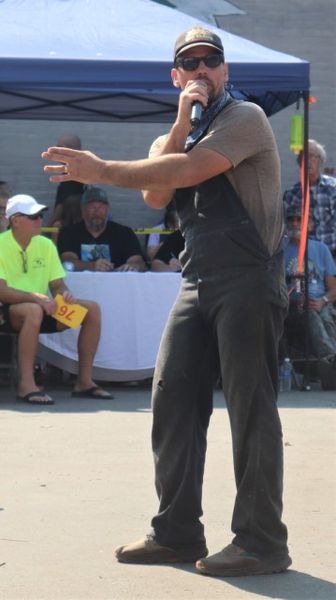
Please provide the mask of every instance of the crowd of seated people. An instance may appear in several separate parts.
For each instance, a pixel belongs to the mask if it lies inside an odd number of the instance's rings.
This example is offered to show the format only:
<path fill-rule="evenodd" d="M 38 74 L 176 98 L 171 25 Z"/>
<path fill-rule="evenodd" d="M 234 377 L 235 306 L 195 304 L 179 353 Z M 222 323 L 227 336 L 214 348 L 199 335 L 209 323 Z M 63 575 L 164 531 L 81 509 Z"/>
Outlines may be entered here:
<path fill-rule="evenodd" d="M 93 186 L 87 186 L 79 197 L 80 221 L 60 226 L 56 249 L 54 243 L 45 236 L 40 234 L 47 207 L 26 194 L 18 194 L 10 197 L 5 188 L 0 189 L 0 225 L 2 233 L 0 239 L 0 331 L 6 333 L 17 333 L 18 388 L 17 397 L 30 404 L 50 405 L 54 399 L 37 385 L 34 368 L 39 333 L 50 333 L 63 330 L 65 326 L 51 317 L 56 308 L 54 297 L 59 293 L 65 302 L 72 304 L 75 300 L 64 281 L 64 271 L 61 262 L 71 262 L 75 270 L 104 271 L 133 271 L 142 272 L 146 270 L 146 264 L 138 238 L 131 228 L 109 220 L 109 202 L 105 190 Z M 72 392 L 73 396 L 108 399 L 112 396 L 92 380 L 92 364 L 99 339 L 100 323 L 100 308 L 96 303 L 88 300 L 78 300 L 80 304 L 88 309 L 81 326 L 78 341 L 78 352 L 79 368 Z M 62 222 L 67 222 L 65 212 L 69 207 L 64 204 Z"/>
<path fill-rule="evenodd" d="M 46 206 L 37 202 L 33 197 L 23 194 L 11 196 L 7 203 L 5 215 L 11 227 L 0 234 L 0 298 L 1 308 L 0 331 L 7 333 L 17 333 L 18 391 L 18 399 L 31 404 L 49 405 L 54 402 L 46 392 L 40 390 L 35 379 L 34 366 L 39 334 L 65 330 L 66 326 L 52 317 L 57 308 L 55 297 L 59 294 L 63 302 L 72 305 L 76 302 L 74 297 L 64 282 L 64 271 L 54 243 L 39 233 Z M 111 395 L 95 383 L 92 378 L 93 361 L 100 337 L 100 308 L 96 302 L 86 300 L 77 300 L 87 311 L 81 324 L 78 339 L 78 372 L 71 395 L 78 397 L 87 397 L 99 399 L 110 399 Z"/>
<path fill-rule="evenodd" d="M 323 146 L 315 140 L 311 139 L 308 142 L 308 172 L 310 192 L 310 212 L 312 220 L 312 226 L 311 237 L 327 245 L 334 258 L 336 258 L 336 178 L 323 173 L 323 169 L 326 159 L 326 152 Z M 284 193 L 284 206 L 285 210 L 291 207 L 300 208 L 302 203 L 301 182 L 298 182 Z M 302 158 L 302 152 L 297 159 L 300 165 Z"/>
<path fill-rule="evenodd" d="M 336 389 L 336 207 L 336 179 L 322 172 L 326 157 L 324 147 L 314 140 L 309 140 L 308 159 L 308 171 L 310 191 L 310 209 L 307 248 L 308 278 L 298 271 L 298 251 L 301 235 L 301 206 L 302 202 L 301 183 L 297 183 L 284 193 L 284 207 L 287 235 L 287 242 L 285 246 L 285 264 L 290 303 L 288 316 L 285 321 L 284 335 L 280 345 L 280 361 L 287 355 L 302 356 L 307 355 L 307 349 L 310 356 L 318 359 L 318 370 L 321 380 L 329 381 L 329 389 Z M 308 298 L 305 302 L 305 290 L 308 286 Z"/>
<path fill-rule="evenodd" d="M 147 238 L 144 249 L 131 228 L 111 220 L 108 196 L 102 188 L 69 181 L 58 185 L 53 213 L 47 224 L 57 226 L 57 234 L 53 239 L 57 245 L 58 257 L 73 270 L 102 272 L 125 271 L 181 272 L 180 256 L 184 246 L 184 240 L 178 228 L 178 217 L 173 200 L 166 208 L 164 219 L 155 229 L 171 229 L 172 233 L 163 235 L 158 232 L 153 233 Z M 311 205 L 310 236 L 308 241 L 309 297 L 309 340 L 311 352 L 323 363 L 336 370 L 336 267 L 333 259 L 336 253 L 336 179 L 322 173 L 326 155 L 323 146 L 314 140 L 309 140 L 309 162 L 308 167 Z M 301 184 L 297 183 L 284 193 L 284 206 L 286 218 L 287 242 L 285 249 L 286 278 L 290 295 L 290 308 L 285 324 L 285 332 L 280 347 L 280 361 L 289 353 L 288 347 L 298 345 L 304 346 L 307 323 L 303 308 L 305 295 L 303 278 L 298 273 L 297 260 L 301 229 Z M 7 183 L 0 180 L 0 233 L 6 231 L 10 225 L 10 236 L 15 231 L 21 231 L 17 213 L 6 217 L 6 206 L 10 197 L 10 191 Z M 81 148 L 81 141 L 77 135 L 65 135 L 58 139 L 58 144 L 72 148 Z M 31 393 L 35 393 L 33 400 L 39 401 L 36 388 L 31 380 L 21 386 L 21 397 Z M 7 305 L 9 296 L 6 291 L 0 298 Z M 34 225 L 40 226 L 42 222 L 34 220 Z M 46 207 L 37 214 L 44 215 Z M 41 401 L 49 401 L 43 397 Z M 34 388 L 27 392 L 28 387 Z"/>

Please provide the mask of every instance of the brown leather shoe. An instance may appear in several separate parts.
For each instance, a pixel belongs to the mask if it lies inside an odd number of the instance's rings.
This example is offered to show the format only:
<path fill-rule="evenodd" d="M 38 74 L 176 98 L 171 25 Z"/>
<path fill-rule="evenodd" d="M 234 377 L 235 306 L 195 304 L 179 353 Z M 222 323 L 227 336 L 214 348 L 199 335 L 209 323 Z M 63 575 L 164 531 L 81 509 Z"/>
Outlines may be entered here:
<path fill-rule="evenodd" d="M 288 554 L 280 555 L 272 555 L 262 558 L 248 552 L 234 544 L 230 544 L 221 551 L 206 558 L 196 561 L 196 569 L 201 573 L 205 575 L 228 577 L 235 577 L 276 573 L 284 571 L 291 565 L 292 561 Z"/>
<path fill-rule="evenodd" d="M 130 563 L 153 564 L 183 562 L 188 563 L 192 563 L 199 558 L 206 556 L 208 552 L 207 547 L 191 546 L 187 546 L 184 548 L 175 549 L 159 545 L 151 535 L 134 543 L 116 548 L 115 555 L 119 562 Z"/>

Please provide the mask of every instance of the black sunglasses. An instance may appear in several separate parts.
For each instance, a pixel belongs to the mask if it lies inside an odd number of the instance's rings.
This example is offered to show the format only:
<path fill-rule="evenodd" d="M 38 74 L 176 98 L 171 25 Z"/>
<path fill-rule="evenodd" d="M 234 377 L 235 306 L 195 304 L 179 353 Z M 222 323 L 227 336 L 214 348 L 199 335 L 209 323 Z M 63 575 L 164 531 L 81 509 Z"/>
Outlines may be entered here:
<path fill-rule="evenodd" d="M 175 67 L 182 67 L 186 71 L 192 71 L 196 70 L 199 66 L 202 61 L 205 66 L 212 69 L 217 67 L 224 62 L 224 56 L 221 54 L 212 54 L 204 57 L 196 57 L 196 56 L 181 58 L 177 58 L 175 61 Z"/>
<path fill-rule="evenodd" d="M 27 215 L 20 213 L 17 214 L 17 216 L 23 216 L 29 219 L 30 220 L 34 221 L 39 219 L 43 219 L 43 214 L 44 213 L 40 212 L 33 215 Z"/>

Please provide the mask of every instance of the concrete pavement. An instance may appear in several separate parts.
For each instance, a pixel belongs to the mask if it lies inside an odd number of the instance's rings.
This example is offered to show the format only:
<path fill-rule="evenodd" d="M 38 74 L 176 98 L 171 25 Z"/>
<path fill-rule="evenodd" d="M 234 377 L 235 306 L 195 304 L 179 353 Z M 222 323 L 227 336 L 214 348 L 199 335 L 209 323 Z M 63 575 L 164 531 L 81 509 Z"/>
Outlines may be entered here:
<path fill-rule="evenodd" d="M 259 577 L 219 579 L 198 575 L 192 566 L 143 566 L 118 564 L 113 557 L 113 547 L 141 538 L 148 530 L 148 524 L 157 507 L 153 484 L 153 471 L 149 440 L 151 420 L 149 387 L 129 388 L 110 386 L 116 398 L 111 401 L 80 400 L 70 398 L 70 387 L 60 386 L 50 390 L 57 403 L 52 408 L 32 407 L 16 402 L 9 388 L 0 389 L 1 426 L 0 575 L 0 599 L 6 600 L 194 600 L 272 598 L 287 600 L 330 600 L 335 598 L 335 522 L 334 518 L 335 498 L 335 430 L 333 412 L 335 393 L 317 390 L 281 394 L 279 405 L 284 432 L 285 452 L 285 504 L 284 519 L 289 528 L 290 552 L 293 559 L 292 569 L 287 574 Z M 204 489 L 204 520 L 210 553 L 216 551 L 230 541 L 230 523 L 234 497 L 234 485 L 228 415 L 220 392 L 216 390 L 214 415 L 211 422 Z"/>

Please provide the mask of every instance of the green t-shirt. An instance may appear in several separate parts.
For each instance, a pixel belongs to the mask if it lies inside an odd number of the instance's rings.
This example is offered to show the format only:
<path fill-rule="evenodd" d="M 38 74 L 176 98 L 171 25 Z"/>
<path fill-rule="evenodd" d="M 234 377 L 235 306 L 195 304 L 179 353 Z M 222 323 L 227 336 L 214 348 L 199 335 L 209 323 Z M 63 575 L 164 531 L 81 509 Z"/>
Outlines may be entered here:
<path fill-rule="evenodd" d="M 25 251 L 22 248 L 14 238 L 11 229 L 5 232 L 0 234 L 0 278 L 6 281 L 8 287 L 23 291 L 47 294 L 50 282 L 57 279 L 65 277 L 65 272 L 60 261 L 55 245 L 52 241 L 43 236 L 39 235 L 33 237 Z"/>

